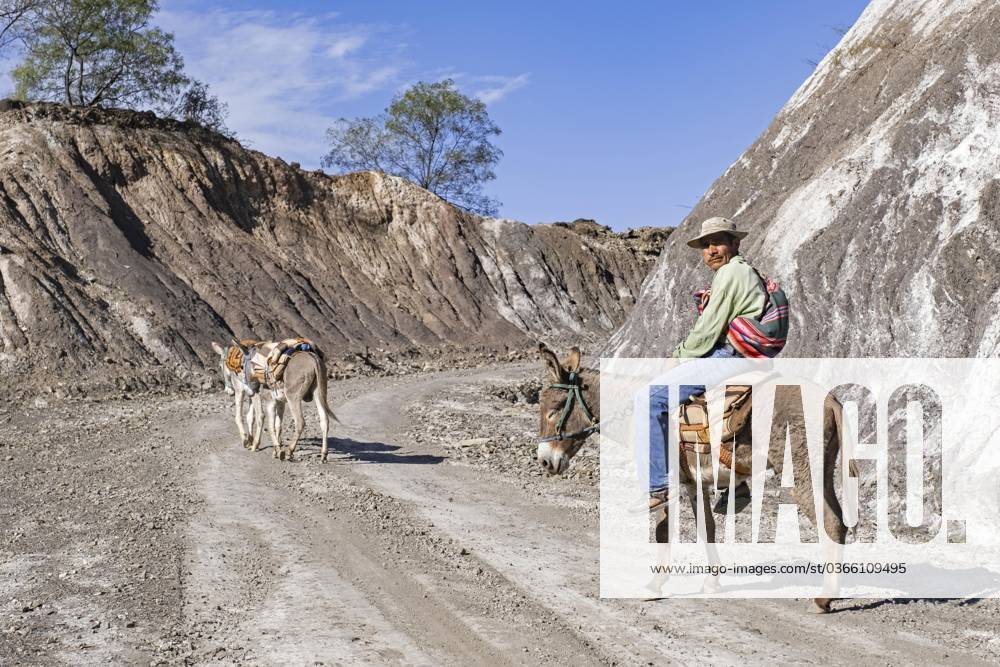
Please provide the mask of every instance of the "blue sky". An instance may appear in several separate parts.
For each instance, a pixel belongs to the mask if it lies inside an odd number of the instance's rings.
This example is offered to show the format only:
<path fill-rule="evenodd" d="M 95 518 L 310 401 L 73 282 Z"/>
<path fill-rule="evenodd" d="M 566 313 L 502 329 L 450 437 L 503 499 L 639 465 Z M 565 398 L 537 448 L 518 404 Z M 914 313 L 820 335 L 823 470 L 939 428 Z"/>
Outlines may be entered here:
<path fill-rule="evenodd" d="M 714 181 L 758 136 L 823 55 L 839 41 L 838 28 L 848 28 L 865 8 L 864 0 L 791 0 L 601 3 L 563 2 L 302 2 L 296 3 L 163 0 L 158 24 L 174 32 L 190 73 L 206 82 L 230 107 L 230 126 L 255 148 L 314 169 L 325 151 L 324 131 L 335 118 L 373 115 L 383 110 L 393 95 L 418 80 L 453 78 L 465 93 L 482 97 L 503 133 L 497 142 L 506 154 L 486 192 L 502 201 L 501 215 L 532 223 L 590 217 L 618 229 L 637 225 L 676 225 Z"/>

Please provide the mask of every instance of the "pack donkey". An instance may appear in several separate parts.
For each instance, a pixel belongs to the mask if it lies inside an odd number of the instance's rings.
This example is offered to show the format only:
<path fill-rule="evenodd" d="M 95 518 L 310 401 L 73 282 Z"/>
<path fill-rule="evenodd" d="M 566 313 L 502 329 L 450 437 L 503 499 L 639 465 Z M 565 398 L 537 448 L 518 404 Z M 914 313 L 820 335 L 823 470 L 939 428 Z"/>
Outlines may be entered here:
<path fill-rule="evenodd" d="M 253 427 L 248 449 L 255 451 L 259 448 L 264 419 L 260 418 L 261 411 L 266 418 L 273 445 L 274 458 L 292 461 L 305 424 L 302 403 L 315 401 L 322 435 L 321 446 L 321 461 L 326 463 L 328 451 L 329 419 L 340 421 L 329 407 L 327 400 L 327 372 L 322 355 L 315 346 L 305 349 L 290 349 L 279 355 L 272 354 L 283 342 L 256 342 L 256 353 L 251 355 L 252 347 L 234 340 L 226 354 L 240 355 L 241 367 L 248 356 L 262 360 L 261 367 L 256 369 L 256 376 L 260 384 L 260 390 L 254 397 L 257 402 L 253 412 L 257 417 L 250 417 Z M 281 446 L 281 428 L 286 405 L 290 409 L 295 425 L 292 441 L 287 450 Z M 223 364 L 224 375 L 228 371 L 231 380 L 246 393 L 251 393 L 242 372 L 233 372 L 230 366 Z M 277 356 L 281 356 L 281 373 L 276 375 L 268 365 Z"/>
<path fill-rule="evenodd" d="M 239 372 L 232 369 L 230 360 L 240 354 L 240 350 L 259 345 L 260 341 L 246 339 L 237 344 L 235 340 L 233 345 L 224 348 L 214 341 L 210 344 L 219 358 L 219 364 L 225 391 L 229 395 L 234 397 L 235 409 L 235 420 L 240 436 L 242 447 L 250 449 L 257 449 L 253 445 L 253 432 L 259 433 L 261 418 L 260 395 L 251 392 L 241 377 Z M 250 410 L 245 412 L 246 398 L 250 398 Z M 260 443 L 258 434 L 256 442 Z"/>
<path fill-rule="evenodd" d="M 551 474 L 563 474 L 568 468 L 571 460 L 591 434 L 600 430 L 600 374 L 597 370 L 581 367 L 580 350 L 574 346 L 564 362 L 560 362 L 555 354 L 543 344 L 539 344 L 539 353 L 548 371 L 550 384 L 539 393 L 540 427 L 537 460 Z M 843 434 L 842 407 L 834 397 L 828 397 L 824 406 L 823 501 L 823 521 L 826 532 L 835 545 L 831 557 L 839 561 L 847 531 L 834 487 L 834 465 L 840 453 Z M 706 478 L 694 479 L 685 472 L 696 470 L 699 460 L 702 470 L 711 465 L 708 454 L 681 451 L 681 482 L 687 486 L 693 511 L 698 515 L 696 485 L 700 485 L 705 521 L 705 540 L 709 559 L 714 565 L 720 561 L 716 549 L 715 523 L 709 502 L 710 492 Z M 817 523 L 810 477 L 809 458 L 805 438 L 791 438 L 792 455 L 795 470 L 793 495 L 799 508 L 813 524 Z M 656 538 L 659 543 L 668 543 L 667 513 L 663 513 L 656 524 Z M 813 598 L 812 613 L 827 613 L 830 609 L 831 597 Z M 647 586 L 653 597 L 657 596 L 668 575 L 658 575 Z M 783 462 L 781 453 L 772 460 L 769 452 L 768 464 L 780 478 Z M 704 592 L 713 592 L 720 589 L 717 576 L 706 579 Z M 719 467 L 720 479 L 730 479 L 729 466 L 720 460 Z M 837 578 L 824 582 L 824 592 L 838 588 Z M 776 414 L 784 410 L 794 411 L 795 407 L 783 406 L 778 399 L 773 407 Z M 663 544 L 660 556 L 669 559 L 669 545 Z M 857 477 L 857 471 L 852 464 L 851 475 Z M 741 477 L 738 466 L 735 476 L 738 481 Z"/>

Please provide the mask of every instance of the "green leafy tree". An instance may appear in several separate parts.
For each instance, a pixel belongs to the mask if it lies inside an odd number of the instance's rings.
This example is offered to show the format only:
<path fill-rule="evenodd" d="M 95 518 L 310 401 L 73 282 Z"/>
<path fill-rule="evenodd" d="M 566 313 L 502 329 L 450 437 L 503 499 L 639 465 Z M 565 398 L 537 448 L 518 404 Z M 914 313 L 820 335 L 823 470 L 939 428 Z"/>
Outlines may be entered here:
<path fill-rule="evenodd" d="M 188 80 L 183 73 L 183 60 L 174 48 L 172 35 L 150 25 L 150 19 L 159 6 L 155 0 L 43 0 L 39 8 L 32 13 L 25 36 L 25 61 L 12 72 L 18 98 L 27 99 L 43 99 L 81 106 L 119 106 L 135 108 L 173 103 Z"/>
<path fill-rule="evenodd" d="M 494 168 L 503 154 L 490 140 L 502 132 L 489 117 L 484 102 L 466 96 L 457 90 L 452 79 L 436 83 L 420 82 L 394 98 L 384 113 L 372 118 L 341 119 L 326 134 L 332 150 L 321 160 L 324 166 L 339 168 L 345 171 L 372 170 L 403 177 L 461 207 L 486 215 L 495 215 L 500 203 L 482 194 L 482 184 L 495 178 Z"/>
<path fill-rule="evenodd" d="M 210 92 L 207 84 L 193 79 L 189 86 L 176 99 L 169 107 L 163 109 L 164 114 L 179 120 L 194 122 L 230 138 L 235 138 L 235 134 L 226 126 L 225 121 L 228 115 L 228 105 L 220 100 Z"/>

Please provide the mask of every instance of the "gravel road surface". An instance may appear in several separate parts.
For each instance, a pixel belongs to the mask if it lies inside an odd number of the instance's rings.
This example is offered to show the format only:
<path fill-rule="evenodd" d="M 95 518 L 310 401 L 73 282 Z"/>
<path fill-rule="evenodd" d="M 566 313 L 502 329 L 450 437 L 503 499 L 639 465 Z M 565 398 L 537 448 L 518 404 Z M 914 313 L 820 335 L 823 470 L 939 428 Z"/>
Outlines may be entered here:
<path fill-rule="evenodd" d="M 147 397 L 99 402 L 53 400 L 0 410 L 0 664 L 336 665 L 341 664 L 662 664 L 666 662 L 892 664 L 995 664 L 1000 658 L 1000 602 L 993 600 L 841 600 L 827 616 L 809 615 L 806 600 L 664 600 L 656 602 L 601 600 L 598 596 L 597 444 L 587 444 L 569 478 L 545 477 L 532 459 L 537 416 L 529 396 L 539 368 L 511 365 L 395 378 L 365 378 L 331 383 L 332 404 L 343 423 L 334 425 L 328 464 L 319 463 L 317 428 L 311 419 L 295 463 L 274 461 L 267 436 L 259 453 L 240 448 L 228 398 L 221 393 L 180 398 Z"/>

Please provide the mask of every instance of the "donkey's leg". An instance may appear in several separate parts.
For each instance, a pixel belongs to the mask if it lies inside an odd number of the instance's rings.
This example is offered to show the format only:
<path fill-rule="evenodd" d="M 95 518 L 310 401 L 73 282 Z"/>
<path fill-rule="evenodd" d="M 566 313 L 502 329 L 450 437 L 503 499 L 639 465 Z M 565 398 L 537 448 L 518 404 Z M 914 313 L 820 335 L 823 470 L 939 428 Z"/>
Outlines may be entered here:
<path fill-rule="evenodd" d="M 280 401 L 272 400 L 266 402 L 265 409 L 268 421 L 268 425 L 272 442 L 273 458 L 279 458 L 281 454 L 281 442 L 280 438 L 281 424 L 281 419 L 280 414 L 281 408 Z"/>
<path fill-rule="evenodd" d="M 842 557 L 842 549 L 846 536 L 841 507 L 835 493 L 833 476 L 835 459 L 829 456 L 829 443 L 824 443 L 828 451 L 824 453 L 823 480 L 823 501 L 821 505 L 821 516 L 816 516 L 814 491 L 807 451 L 803 448 L 793 452 L 795 469 L 793 494 L 799 509 L 810 521 L 816 530 L 820 541 L 824 542 L 824 530 L 832 542 L 822 548 L 826 562 L 837 564 Z M 840 574 L 824 572 L 823 597 L 814 598 L 809 609 L 811 613 L 823 614 L 830 612 L 831 602 L 839 595 L 840 581 Z M 775 470 L 775 475 L 780 475 L 780 470 Z M 839 453 L 839 441 L 835 450 Z"/>
<path fill-rule="evenodd" d="M 279 456 L 281 452 L 280 442 L 283 425 L 284 414 L 286 403 L 284 398 L 280 399 L 275 399 L 275 420 L 274 424 L 275 432 L 279 445 L 276 451 L 276 456 Z"/>
<path fill-rule="evenodd" d="M 807 467 L 796 464 L 793 494 L 799 510 L 806 516 L 817 531 L 818 539 L 822 540 L 821 527 L 816 517 L 813 491 Z M 819 597 L 813 599 L 808 612 L 815 613 L 826 613 L 830 611 L 831 597 Z M 806 471 L 803 476 L 799 471 L 804 467 Z M 804 476 L 806 479 L 799 479 Z"/>
<path fill-rule="evenodd" d="M 252 416 L 251 420 L 253 424 L 251 439 L 250 451 L 258 451 L 263 430 L 264 414 L 262 408 L 262 398 L 259 392 L 251 401 Z"/>
<path fill-rule="evenodd" d="M 234 396 L 235 402 L 235 419 L 240 437 L 241 445 L 245 448 L 249 445 L 249 439 L 245 428 L 244 411 L 244 390 L 238 386 L 235 390 Z"/>
<path fill-rule="evenodd" d="M 792 493 L 800 512 L 806 516 L 817 532 L 818 537 L 821 541 L 823 528 L 816 514 L 815 501 L 809 457 L 804 438 L 801 439 L 799 447 L 793 439 L 792 454 L 794 470 L 793 480 L 794 486 Z M 809 613 L 826 613 L 830 611 L 831 597 L 818 597 L 813 599 L 809 609 Z M 780 478 L 782 471 L 779 465 L 774 472 Z"/>
<path fill-rule="evenodd" d="M 824 555 L 824 563 L 832 563 L 834 567 L 832 572 L 824 570 L 822 597 L 813 598 L 813 604 L 808 611 L 812 613 L 822 614 L 830 611 L 832 601 L 840 598 L 840 573 L 836 572 L 836 565 L 842 561 L 844 544 L 831 541 L 824 541 L 822 550 Z"/>
<path fill-rule="evenodd" d="M 318 392 L 314 398 L 317 408 L 318 415 L 321 433 L 321 462 L 325 463 L 327 460 L 329 424 L 325 392 Z"/>
<path fill-rule="evenodd" d="M 327 396 L 327 389 L 328 387 L 325 366 L 317 357 L 316 370 L 316 389 L 314 395 L 314 400 L 316 403 L 320 425 L 322 441 L 321 444 L 321 462 L 326 462 L 328 449 L 329 419 L 330 412 L 328 407 Z"/>
<path fill-rule="evenodd" d="M 841 447 L 839 435 L 835 430 L 825 442 L 823 477 L 823 493 L 822 522 L 828 541 L 821 539 L 824 543 L 823 549 L 826 563 L 839 564 L 843 556 L 843 546 L 846 541 L 847 530 L 843 517 L 843 512 L 835 490 L 836 463 Z M 825 572 L 822 593 L 823 597 L 814 599 L 814 606 L 812 610 L 816 613 L 824 613 L 830 611 L 830 602 L 840 596 L 840 573 L 835 572 Z"/>
<path fill-rule="evenodd" d="M 671 550 L 669 542 L 669 511 L 667 505 L 659 512 L 663 515 L 657 518 L 655 532 L 657 560 L 656 565 L 660 568 L 644 587 L 649 594 L 643 599 L 648 601 L 657 600 L 665 597 L 662 593 L 662 588 L 669 579 L 670 575 L 668 569 L 670 562 Z"/>
<path fill-rule="evenodd" d="M 837 460 L 840 456 L 841 444 L 839 435 L 835 430 L 826 441 L 822 473 L 823 479 L 823 522 L 826 534 L 833 542 L 841 545 L 845 544 L 847 530 L 843 517 L 843 511 L 836 494 L 835 483 L 837 472 Z"/>
<path fill-rule="evenodd" d="M 292 441 L 287 453 L 287 460 L 292 461 L 302 432 L 304 428 L 304 416 L 302 410 L 302 401 L 298 398 L 292 398 L 288 402 L 295 425 Z"/>
<path fill-rule="evenodd" d="M 256 428 L 257 420 L 257 406 L 259 402 L 259 394 L 256 394 L 250 398 L 250 403 L 249 408 L 245 410 L 245 414 L 246 438 L 244 444 L 247 449 L 252 449 L 253 443 L 253 434 Z"/>
<path fill-rule="evenodd" d="M 703 514 L 704 524 L 697 523 L 699 535 L 699 539 L 704 541 L 707 559 L 710 566 L 716 566 L 721 563 L 716 544 L 716 526 L 710 496 L 710 487 L 703 483 L 696 486 L 691 484 L 690 491 L 690 500 L 693 514 L 697 522 L 698 516 L 698 492 L 700 488 L 701 501 L 700 505 Z M 705 576 L 701 592 L 712 593 L 720 591 L 719 575 L 710 573 Z"/>
<path fill-rule="evenodd" d="M 799 510 L 808 518 L 822 538 L 820 526 L 817 521 L 815 509 L 809 455 L 804 434 L 793 430 L 791 434 L 791 449 L 794 474 L 792 494 Z M 768 456 L 768 463 L 773 470 L 776 479 L 781 479 L 783 472 L 784 456 L 783 451 L 774 450 L 772 442 L 772 448 Z M 830 609 L 831 598 L 827 597 L 813 598 L 809 609 L 810 613 L 827 613 Z"/>

